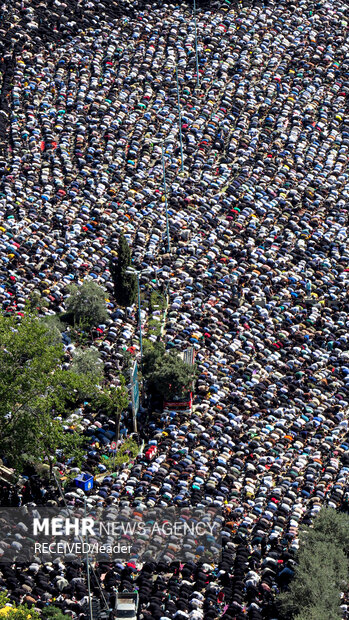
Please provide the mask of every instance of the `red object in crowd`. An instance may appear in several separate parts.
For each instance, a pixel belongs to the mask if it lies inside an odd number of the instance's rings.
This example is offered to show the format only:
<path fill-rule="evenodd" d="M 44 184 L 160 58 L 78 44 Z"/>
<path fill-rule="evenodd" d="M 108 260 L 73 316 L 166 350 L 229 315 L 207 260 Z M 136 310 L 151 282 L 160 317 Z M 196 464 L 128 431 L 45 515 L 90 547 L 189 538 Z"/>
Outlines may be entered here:
<path fill-rule="evenodd" d="M 145 456 L 147 460 L 152 460 L 155 456 L 157 453 L 157 447 L 154 445 L 153 445 L 146 451 Z"/>

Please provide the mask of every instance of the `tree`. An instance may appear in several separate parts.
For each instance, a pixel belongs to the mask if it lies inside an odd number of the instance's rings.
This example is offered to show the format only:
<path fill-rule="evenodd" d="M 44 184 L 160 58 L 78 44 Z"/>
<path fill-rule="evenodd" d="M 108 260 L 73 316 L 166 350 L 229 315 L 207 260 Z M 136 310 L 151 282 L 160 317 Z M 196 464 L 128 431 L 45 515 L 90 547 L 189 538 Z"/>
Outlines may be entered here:
<path fill-rule="evenodd" d="M 136 302 L 137 296 L 137 283 L 136 276 L 133 274 L 127 273 L 127 268 L 131 266 L 131 254 L 129 246 L 124 235 L 120 235 L 117 259 L 112 258 L 110 262 L 110 270 L 113 282 L 115 298 L 120 305 L 125 307 L 131 305 Z"/>
<path fill-rule="evenodd" d="M 77 431 L 66 432 L 63 427 L 63 422 L 61 418 L 54 419 L 49 411 L 34 409 L 26 406 L 18 420 L 16 431 L 11 439 L 5 443 L 6 449 L 5 453 L 10 462 L 20 471 L 25 465 L 30 464 L 36 466 L 42 463 L 43 465 L 47 464 L 47 468 L 50 475 L 52 477 L 53 468 L 58 460 L 57 452 L 63 452 L 66 458 L 72 458 L 80 464 L 82 460 L 83 454 L 81 447 L 84 440 L 83 436 Z M 9 457 L 7 450 L 12 450 Z"/>
<path fill-rule="evenodd" d="M 74 284 L 70 285 L 68 290 L 70 294 L 66 302 L 66 306 L 68 317 L 71 317 L 75 325 L 88 328 L 105 323 L 109 317 L 106 306 L 104 290 L 92 281 L 85 281 L 80 287 Z"/>
<path fill-rule="evenodd" d="M 46 300 L 43 299 L 41 293 L 36 289 L 29 294 L 28 304 L 31 311 L 36 311 L 36 310 L 40 311 L 44 308 L 48 308 L 49 304 Z"/>
<path fill-rule="evenodd" d="M 279 595 L 280 616 L 288 620 L 325 620 L 329 618 L 336 620 L 341 618 L 340 607 L 340 592 L 345 588 L 349 578 L 349 536 L 348 531 L 349 519 L 347 515 L 337 513 L 334 509 L 322 508 L 312 527 L 308 527 L 301 531 L 297 567 L 288 591 Z"/>
<path fill-rule="evenodd" d="M 104 366 L 102 360 L 100 359 L 98 350 L 94 347 L 92 347 L 85 349 L 75 349 L 73 360 L 71 366 L 71 370 L 77 374 L 89 377 L 93 380 L 94 379 L 100 382 L 103 377 L 103 370 Z"/>
<path fill-rule="evenodd" d="M 64 330 L 64 326 L 56 314 L 47 316 L 41 318 L 42 323 L 43 323 L 51 334 L 51 343 L 58 345 L 62 343 L 62 333 Z"/>
<path fill-rule="evenodd" d="M 0 451 L 9 463 L 21 471 L 29 459 L 41 461 L 45 455 L 55 457 L 55 451 L 60 448 L 67 449 L 69 443 L 74 444 L 75 440 L 66 438 L 58 416 L 64 417 L 88 397 L 94 398 L 97 381 L 69 370 L 61 370 L 64 353 L 62 343 L 58 344 L 52 343 L 52 335 L 50 329 L 35 315 L 26 314 L 21 318 L 0 316 Z"/>
<path fill-rule="evenodd" d="M 67 620 L 67 616 L 62 612 L 62 610 L 57 607 L 50 605 L 48 606 L 43 608 L 42 611 L 42 618 L 44 618 L 44 620 Z"/>
<path fill-rule="evenodd" d="M 56 419 L 52 419 L 52 415 L 46 415 L 46 419 L 42 417 L 39 421 L 40 427 L 36 436 L 36 449 L 34 453 L 32 450 L 31 457 L 35 458 L 34 462 L 39 462 L 42 458 L 48 462 L 50 475 L 52 478 L 53 468 L 58 459 L 57 454 L 58 451 L 62 452 L 66 457 L 73 458 L 77 465 L 81 465 L 84 453 L 82 446 L 84 439 L 82 435 L 76 431 L 66 432 L 63 428 L 61 421 Z"/>
<path fill-rule="evenodd" d="M 132 354 L 127 350 L 123 350 L 122 348 L 121 353 L 122 357 L 121 370 L 123 375 L 126 382 L 129 382 L 130 376 L 130 371 L 132 364 L 133 359 Z"/>
<path fill-rule="evenodd" d="M 195 378 L 196 372 L 195 366 L 188 365 L 183 361 L 179 355 L 173 352 L 165 354 L 165 347 L 161 342 L 157 342 L 152 345 L 146 345 L 143 366 L 144 375 L 150 391 L 158 392 L 164 400 L 171 400 L 174 398 L 181 398 L 186 396 L 191 389 L 192 384 Z"/>
<path fill-rule="evenodd" d="M 125 380 L 122 374 L 120 377 L 120 386 L 118 387 L 113 386 L 99 393 L 96 397 L 96 405 L 99 409 L 103 410 L 105 414 L 114 419 L 115 423 L 115 441 L 118 442 L 120 434 L 120 421 L 122 412 L 128 408 L 129 402 L 129 397 L 128 392 L 125 386 Z"/>
<path fill-rule="evenodd" d="M 144 340 L 143 351 L 143 371 L 145 379 L 148 379 L 152 373 L 155 369 L 157 364 L 164 355 L 166 350 L 164 345 L 161 341 L 157 341 L 154 343 L 148 340 Z"/>
<path fill-rule="evenodd" d="M 330 540 L 335 541 L 338 547 L 344 550 L 345 554 L 349 557 L 349 519 L 348 514 L 337 512 L 333 509 L 325 507 L 319 512 L 311 528 L 304 529 L 304 534 L 307 538 L 308 544 L 312 544 L 313 541 L 320 541 L 327 545 L 329 539 Z"/>
<path fill-rule="evenodd" d="M 56 330 L 60 333 L 64 332 L 65 328 L 65 324 L 61 321 L 60 316 L 57 314 L 53 314 L 51 315 L 47 315 L 41 318 L 41 321 L 48 327 Z"/>
<path fill-rule="evenodd" d="M 38 612 L 33 609 L 31 609 L 26 605 L 20 605 L 16 607 L 10 602 L 11 600 L 6 591 L 0 592 L 0 618 L 4 618 L 8 620 L 40 620 L 40 616 Z"/>

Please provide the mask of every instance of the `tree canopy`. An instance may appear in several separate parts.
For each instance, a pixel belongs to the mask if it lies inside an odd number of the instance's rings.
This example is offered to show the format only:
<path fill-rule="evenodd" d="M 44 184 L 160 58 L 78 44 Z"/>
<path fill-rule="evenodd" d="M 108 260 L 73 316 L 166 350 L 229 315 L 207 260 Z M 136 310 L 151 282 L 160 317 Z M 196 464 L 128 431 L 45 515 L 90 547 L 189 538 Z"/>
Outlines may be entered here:
<path fill-rule="evenodd" d="M 115 425 L 115 441 L 119 441 L 121 413 L 126 410 L 129 404 L 129 397 L 128 392 L 125 386 L 125 380 L 123 375 L 120 375 L 120 381 L 121 385 L 117 387 L 113 386 L 100 392 L 96 397 L 95 402 L 97 407 L 103 410 L 104 412 L 109 418 L 114 419 Z"/>
<path fill-rule="evenodd" d="M 174 352 L 166 353 L 164 344 L 159 341 L 151 345 L 146 343 L 143 361 L 143 371 L 148 386 L 150 390 L 159 393 L 164 400 L 171 400 L 176 397 L 180 398 L 186 396 L 191 389 L 192 383 L 195 378 L 196 372 L 196 367 L 185 363 L 178 354 Z"/>
<path fill-rule="evenodd" d="M 102 288 L 92 281 L 85 281 L 80 287 L 74 284 L 70 285 L 68 290 L 69 296 L 66 302 L 66 307 L 68 316 L 72 317 L 74 325 L 89 328 L 105 323 L 109 317 L 106 306 L 105 294 Z"/>
<path fill-rule="evenodd" d="M 36 315 L 26 314 L 21 318 L 0 316 L 0 455 L 6 458 L 9 464 L 20 471 L 28 461 L 41 461 L 46 454 L 51 467 L 55 459 L 55 451 L 61 448 L 77 449 L 79 442 L 77 433 L 71 436 L 63 431 L 61 419 L 71 412 L 85 399 L 94 396 L 98 379 L 61 368 L 64 354 L 62 343 L 56 344 L 52 339 L 52 331 Z"/>
<path fill-rule="evenodd" d="M 165 345 L 161 341 L 157 341 L 153 343 L 149 340 L 144 340 L 143 349 L 143 372 L 146 379 L 151 375 L 160 359 L 165 355 L 166 351 Z"/>
<path fill-rule="evenodd" d="M 133 274 L 127 273 L 127 268 L 131 266 L 131 252 L 125 236 L 120 234 L 117 259 L 111 259 L 110 264 L 110 269 L 113 281 L 115 298 L 120 305 L 125 307 L 134 304 L 137 298 L 137 283 L 136 276 Z"/>
<path fill-rule="evenodd" d="M 71 366 L 71 370 L 77 374 L 89 377 L 92 379 L 98 379 L 98 381 L 102 380 L 103 376 L 103 368 L 104 366 L 102 361 L 100 358 L 98 350 L 94 346 L 86 349 L 75 349 L 73 360 Z"/>
<path fill-rule="evenodd" d="M 347 586 L 349 578 L 349 518 L 347 514 L 337 512 L 333 509 L 323 508 L 315 519 L 312 527 L 305 528 L 301 531 L 300 540 L 300 545 L 295 573 L 288 590 L 279 595 L 280 617 L 286 620 L 325 620 L 329 618 L 336 620 L 341 618 L 340 607 L 340 594 Z"/>

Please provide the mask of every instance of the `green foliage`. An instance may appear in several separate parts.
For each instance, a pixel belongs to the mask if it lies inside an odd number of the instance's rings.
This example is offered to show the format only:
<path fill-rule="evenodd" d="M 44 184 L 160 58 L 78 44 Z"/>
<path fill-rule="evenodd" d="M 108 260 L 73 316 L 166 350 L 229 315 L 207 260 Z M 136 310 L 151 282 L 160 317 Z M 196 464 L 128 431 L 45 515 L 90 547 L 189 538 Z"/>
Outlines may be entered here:
<path fill-rule="evenodd" d="M 63 614 L 62 610 L 54 606 L 49 605 L 51 606 L 45 607 L 43 608 L 42 613 L 42 617 L 46 620 L 67 620 L 67 615 Z"/>
<path fill-rule="evenodd" d="M 331 619 L 342 618 L 341 617 L 336 610 L 334 611 L 335 615 L 330 615 L 334 612 L 329 612 L 329 610 L 324 609 L 317 606 L 311 609 L 308 608 L 300 614 L 295 617 L 295 620 L 327 620 Z"/>
<path fill-rule="evenodd" d="M 36 289 L 37 290 L 32 291 L 29 296 L 28 304 L 30 311 L 40 311 L 44 308 L 47 308 L 49 305 L 47 301 L 43 299 L 40 292 Z"/>
<path fill-rule="evenodd" d="M 73 318 L 74 325 L 89 328 L 105 323 L 109 317 L 106 307 L 105 296 L 104 290 L 92 281 L 85 281 L 80 287 L 74 284 L 70 285 L 68 290 L 70 294 L 66 302 L 67 313 Z"/>
<path fill-rule="evenodd" d="M 120 430 L 120 421 L 122 412 L 127 409 L 129 402 L 129 397 L 128 392 L 125 386 L 125 378 L 121 374 L 120 379 L 121 386 L 117 387 L 111 387 L 98 393 L 95 398 L 95 407 L 102 411 L 115 421 L 115 441 L 118 441 Z"/>
<path fill-rule="evenodd" d="M 330 614 L 326 617 L 340 618 L 339 609 L 339 594 L 342 581 L 346 579 L 348 572 L 347 560 L 342 550 L 337 548 L 336 544 L 328 542 L 325 547 L 321 542 L 310 547 L 306 545 L 299 550 L 299 562 L 294 579 L 291 583 L 289 593 L 280 598 L 283 611 L 283 617 L 290 618 L 303 614 L 309 617 L 312 609 L 319 608 Z"/>
<path fill-rule="evenodd" d="M 42 461 L 43 457 L 54 457 L 49 461 L 51 468 L 55 461 L 55 449 L 75 449 L 75 443 L 79 443 L 77 438 L 72 439 L 64 433 L 61 422 L 52 418 L 60 415 L 64 417 L 75 409 L 86 398 L 94 395 L 97 383 L 86 376 L 79 375 L 71 371 L 62 370 L 63 350 L 62 344 L 52 344 L 52 331 L 35 315 L 26 314 L 20 321 L 15 317 L 0 316 L 0 442 L 1 454 L 6 456 L 10 464 L 21 471 L 30 456 L 31 461 Z"/>
<path fill-rule="evenodd" d="M 131 460 L 137 457 L 139 450 L 138 444 L 131 438 L 128 438 L 122 445 L 117 452 L 114 461 L 114 467 L 118 467 L 125 463 L 127 463 Z"/>
<path fill-rule="evenodd" d="M 165 400 L 170 400 L 175 397 L 185 397 L 188 392 L 191 388 L 192 383 L 195 377 L 195 368 L 187 364 L 180 358 L 176 354 L 170 353 L 159 361 L 153 374 L 150 381 L 154 384 L 158 392 L 162 395 Z"/>
<path fill-rule="evenodd" d="M 126 382 L 129 382 L 130 378 L 130 369 L 132 365 L 132 361 L 133 359 L 132 355 L 129 351 L 125 350 L 121 350 L 122 358 L 122 373 L 124 378 Z"/>
<path fill-rule="evenodd" d="M 1 593 L 0 591 L 0 609 L 2 609 L 8 604 L 9 600 L 8 596 L 6 591 L 2 591 Z"/>
<path fill-rule="evenodd" d="M 162 342 L 157 342 L 153 343 L 148 340 L 144 340 L 143 345 L 143 371 L 145 379 L 148 379 L 154 371 L 157 363 L 164 356 L 166 351 L 165 346 Z"/>
<path fill-rule="evenodd" d="M 127 268 L 131 266 L 131 254 L 129 246 L 124 235 L 120 235 L 117 260 L 111 258 L 110 265 L 110 270 L 114 286 L 114 292 L 117 303 L 124 307 L 129 306 L 136 302 L 137 296 L 137 280 L 135 275 L 126 272 Z"/>
<path fill-rule="evenodd" d="M 62 450 L 64 454 L 74 458 L 75 464 L 81 466 L 84 453 L 82 447 L 84 440 L 82 436 L 77 431 L 71 432 L 65 432 L 61 422 L 47 415 L 46 420 L 40 419 L 40 427 L 36 436 L 36 451 L 31 453 L 31 457 L 36 456 L 35 460 L 37 463 L 42 458 L 48 461 L 50 469 L 50 474 L 52 474 L 52 469 L 57 460 L 56 453 L 57 450 Z"/>
<path fill-rule="evenodd" d="M 319 513 L 313 524 L 312 528 L 305 530 L 303 536 L 309 541 L 308 544 L 310 544 L 314 541 L 320 541 L 327 545 L 329 539 L 335 542 L 341 550 L 342 549 L 349 558 L 349 516 L 345 513 L 340 513 L 330 508 L 323 508 Z"/>
<path fill-rule="evenodd" d="M 149 320 L 148 321 L 148 335 L 152 335 L 159 336 L 161 333 L 161 320 L 151 319 Z"/>
<path fill-rule="evenodd" d="M 91 336 L 89 332 L 85 331 L 82 329 L 71 327 L 70 330 L 70 336 L 73 343 L 78 346 L 84 347 L 88 346 L 91 339 Z"/>
<path fill-rule="evenodd" d="M 3 591 L 4 592 L 0 592 L 0 617 L 5 618 L 9 620 L 40 620 L 40 616 L 38 612 L 33 609 L 29 609 L 28 605 L 10 606 L 10 599 L 7 592 Z"/>
<path fill-rule="evenodd" d="M 166 302 L 166 297 L 160 293 L 156 291 L 152 291 L 150 295 L 149 306 L 150 311 L 158 310 L 163 311 L 166 307 L 167 303 Z"/>
<path fill-rule="evenodd" d="M 87 349 L 76 349 L 71 366 L 72 371 L 79 375 L 86 376 L 99 383 L 103 377 L 103 370 L 104 366 L 102 360 L 100 359 L 98 351 L 94 346 Z"/>
<path fill-rule="evenodd" d="M 70 472 L 65 475 L 63 481 L 61 478 L 61 484 L 63 488 L 64 489 L 65 489 L 70 486 L 70 485 L 72 482 L 76 477 L 76 472 L 74 471 L 75 472 Z M 99 473 L 98 467 L 97 470 L 96 474 Z"/>
<path fill-rule="evenodd" d="M 165 348 L 162 342 L 157 342 L 152 345 L 146 344 L 144 353 L 143 364 L 144 375 L 150 390 L 159 393 L 163 399 L 170 400 L 176 397 L 185 397 L 187 393 L 191 390 L 192 383 L 195 378 L 196 372 L 196 368 L 187 364 L 175 353 L 165 354 Z"/>
<path fill-rule="evenodd" d="M 62 331 L 64 330 L 64 326 L 57 315 L 50 315 L 42 318 L 41 320 L 43 324 L 51 335 L 51 343 L 54 345 L 58 345 L 62 343 Z"/>
<path fill-rule="evenodd" d="M 348 531 L 349 519 L 347 515 L 339 513 L 329 508 L 323 508 L 314 522 L 313 526 L 301 530 L 298 563 L 295 574 L 288 591 L 279 595 L 278 600 L 280 607 L 280 617 L 289 620 L 325 620 L 329 618 L 336 620 L 341 618 L 340 607 L 340 593 L 345 588 L 349 578 L 349 535 Z"/>
<path fill-rule="evenodd" d="M 121 385 L 117 387 L 113 386 L 98 393 L 95 398 L 95 406 L 109 416 L 112 417 L 116 412 L 121 414 L 128 406 L 129 402 L 129 398 L 127 389 L 125 386 L 125 380 L 123 376 L 120 376 L 120 381 Z"/>
<path fill-rule="evenodd" d="M 61 320 L 59 315 L 58 314 L 54 314 L 52 315 L 48 315 L 44 317 L 41 318 L 41 321 L 48 327 L 56 328 L 61 334 L 65 329 L 65 325 Z"/>

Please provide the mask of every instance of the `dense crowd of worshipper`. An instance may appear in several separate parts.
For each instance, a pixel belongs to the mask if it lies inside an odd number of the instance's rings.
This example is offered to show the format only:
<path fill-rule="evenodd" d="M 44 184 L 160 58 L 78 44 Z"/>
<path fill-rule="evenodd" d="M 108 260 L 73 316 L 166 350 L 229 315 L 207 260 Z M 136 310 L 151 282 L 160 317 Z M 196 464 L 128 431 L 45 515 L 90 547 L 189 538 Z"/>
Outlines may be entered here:
<path fill-rule="evenodd" d="M 195 347 L 198 376 L 192 413 L 151 412 L 147 434 L 157 442 L 158 454 L 150 464 L 142 455 L 115 478 L 101 479 L 86 495 L 92 505 L 145 506 L 220 507 L 225 515 L 222 556 L 218 565 L 202 561 L 196 550 L 186 562 L 159 562 L 97 563 L 91 579 L 93 594 L 100 598 L 100 587 L 111 609 L 115 602 L 115 589 L 139 592 L 141 618 L 148 620 L 276 619 L 275 595 L 286 588 L 293 575 L 300 525 L 309 524 L 323 505 L 339 508 L 345 503 L 349 469 L 348 416 L 348 200 L 349 192 L 348 159 L 349 125 L 346 119 L 349 84 L 348 4 L 339 0 L 259 2 L 217 2 L 198 5 L 195 20 L 190 2 L 120 3 L 95 0 L 33 2 L 26 0 L 3 3 L 0 25 L 0 66 L 2 85 L 0 100 L 0 302 L 4 311 L 21 315 L 28 297 L 38 289 L 47 303 L 46 314 L 64 311 L 68 284 L 92 279 L 105 289 L 110 320 L 99 328 L 98 348 L 109 382 L 117 384 L 121 348 L 138 345 L 137 308 L 119 309 L 115 301 L 109 266 L 122 232 L 130 244 L 135 269 L 153 268 L 157 286 L 168 290 L 169 304 L 163 338 L 168 349 L 180 351 Z M 64 559 L 41 563 L 34 558 L 31 563 L 0 566 L 0 587 L 9 591 L 13 603 L 27 602 L 40 610 L 52 603 L 74 618 L 82 617 L 87 595 L 85 562 Z M 18 489 L 4 483 L 0 491 L 2 506 L 61 504 L 59 492 L 34 476 Z M 108 471 L 101 457 L 113 438 L 108 419 L 95 419 L 88 407 L 80 412 L 84 425 L 93 432 L 83 471 Z M 164 153 L 171 252 L 167 252 L 162 148 Z M 72 508 L 83 501 L 81 493 L 69 492 L 66 499 Z M 66 339 L 66 360 L 72 360 L 75 347 Z M 181 171 L 180 122 L 183 142 L 183 167 Z M 178 110 L 176 68 L 181 116 Z M 343 597 L 343 618 L 348 609 Z"/>

